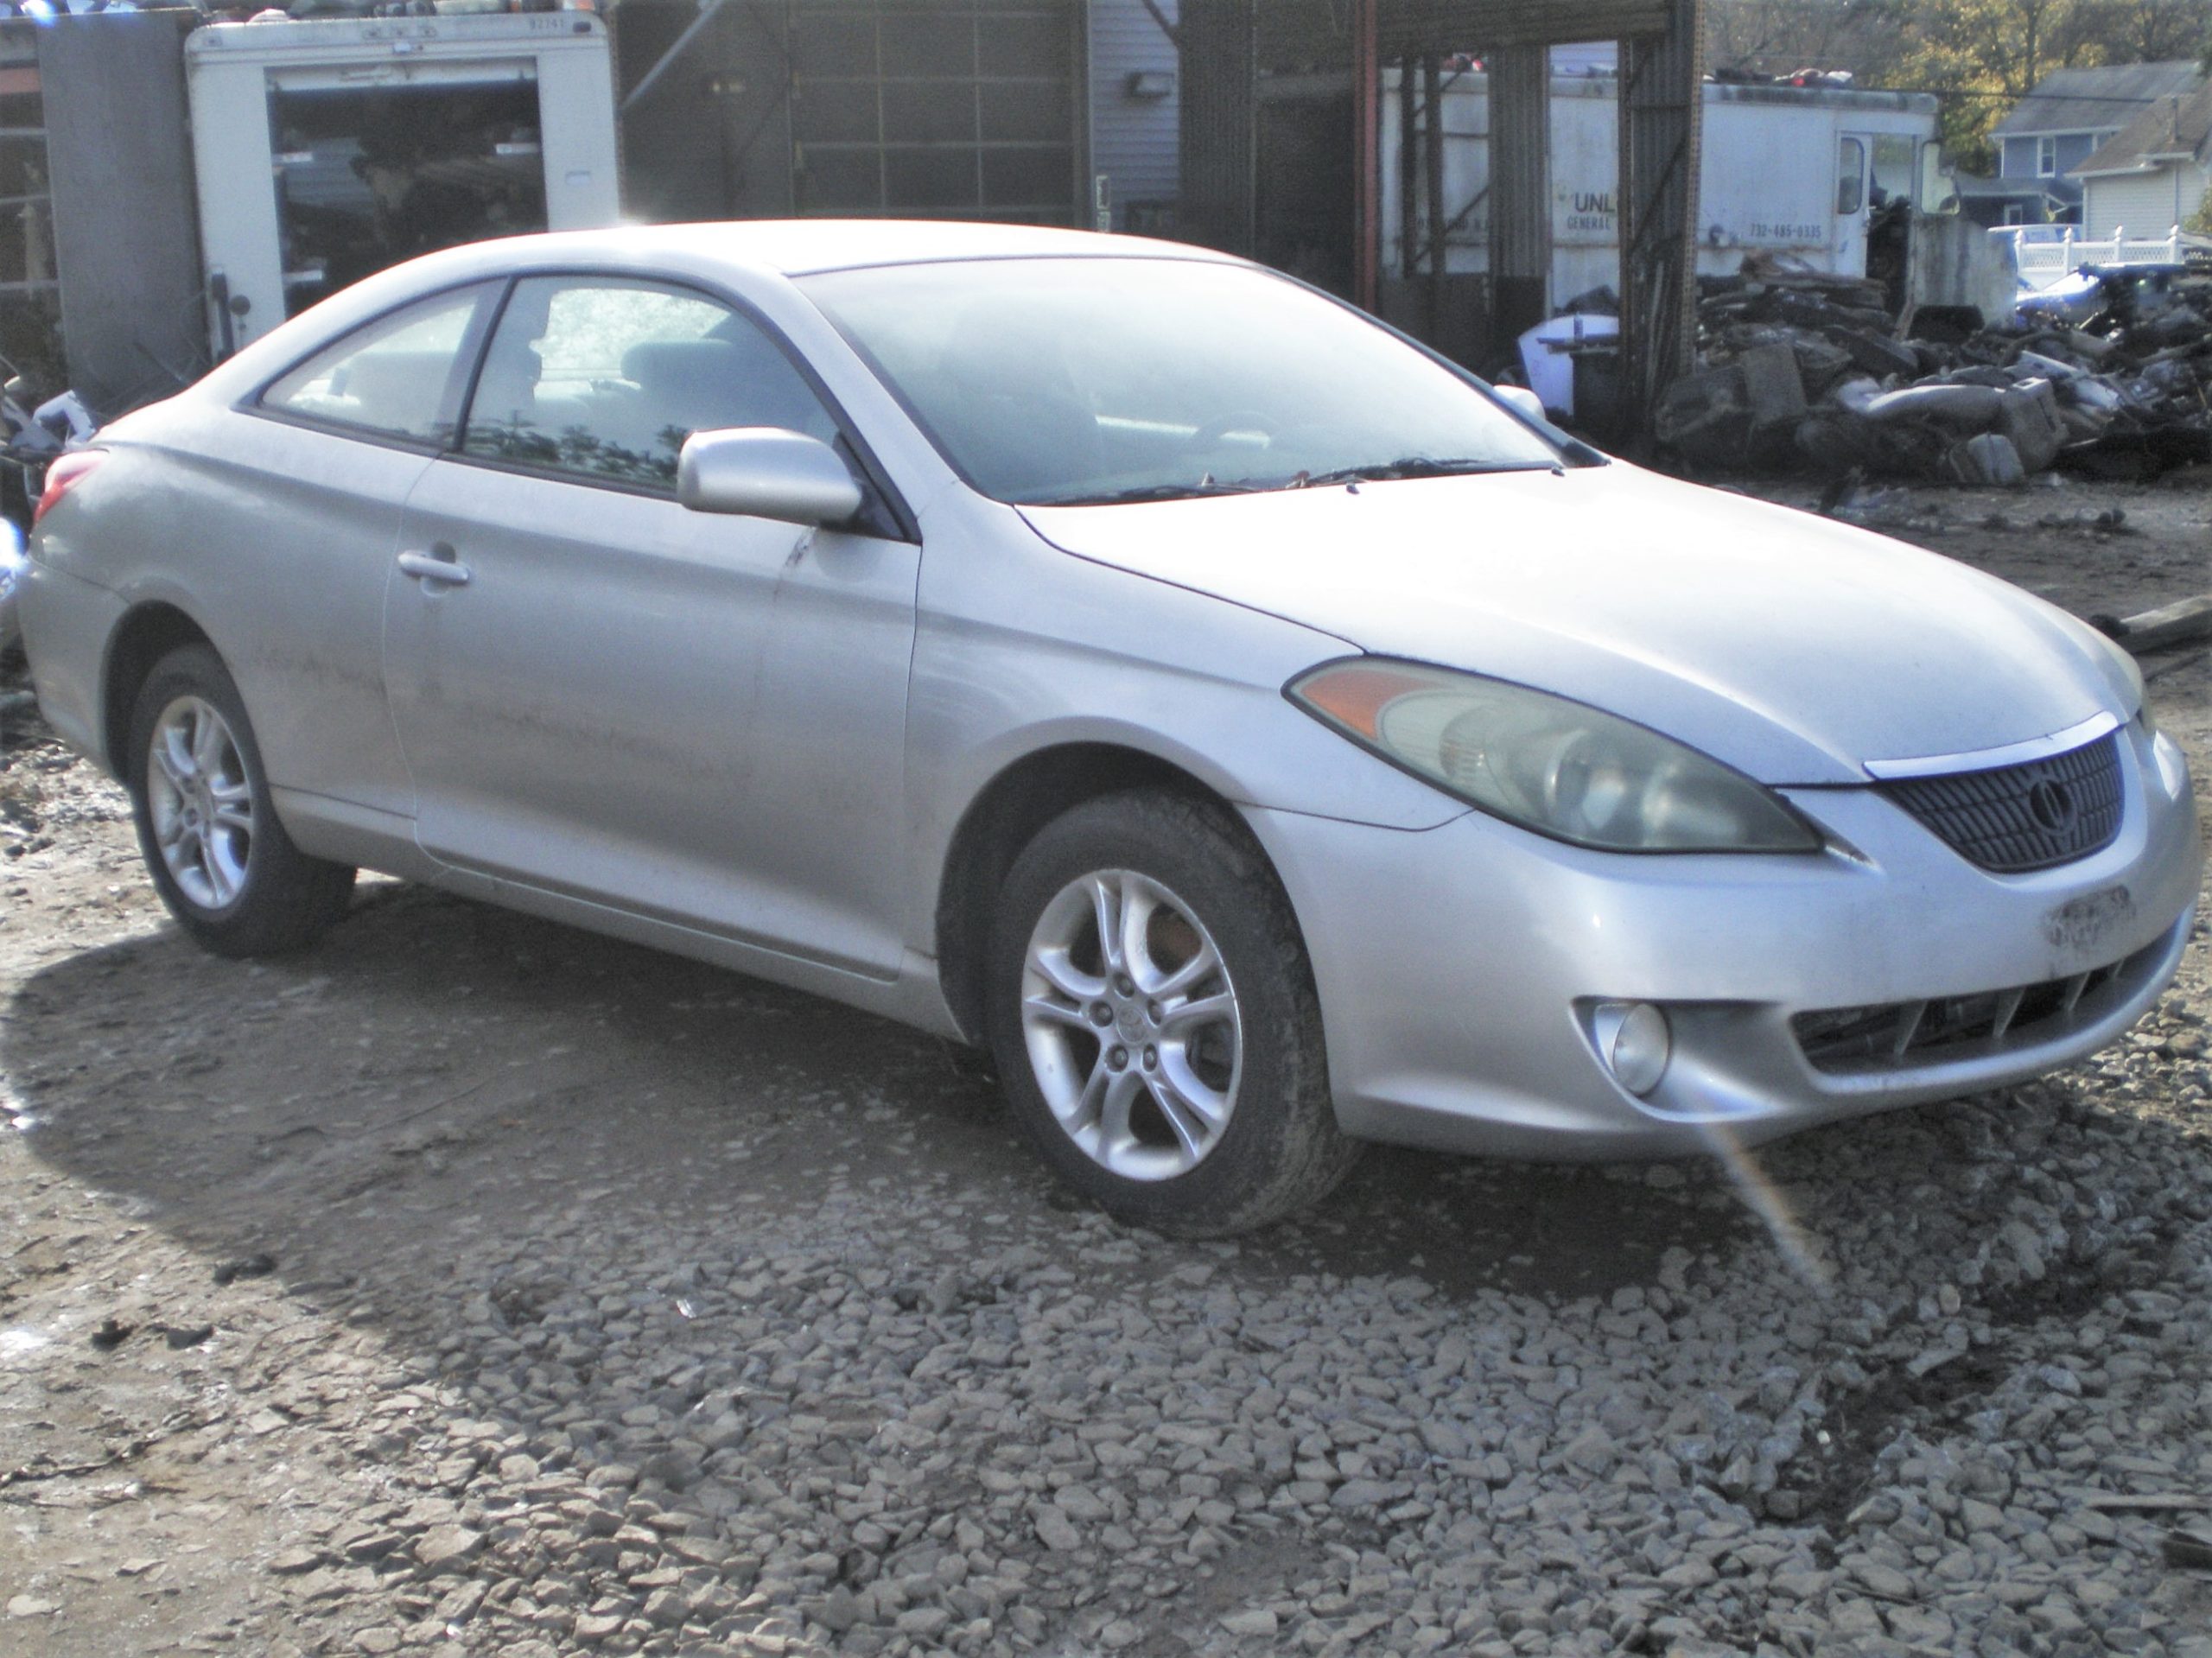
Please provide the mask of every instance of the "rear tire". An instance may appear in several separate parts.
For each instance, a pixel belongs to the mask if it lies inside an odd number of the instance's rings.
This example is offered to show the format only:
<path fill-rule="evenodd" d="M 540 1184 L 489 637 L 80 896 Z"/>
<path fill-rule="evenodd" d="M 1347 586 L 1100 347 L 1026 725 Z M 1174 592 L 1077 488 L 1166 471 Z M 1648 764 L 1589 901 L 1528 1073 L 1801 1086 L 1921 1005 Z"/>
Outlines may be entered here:
<path fill-rule="evenodd" d="M 1294 918 L 1277 879 L 1242 823 L 1223 809 L 1188 797 L 1148 791 L 1113 795 L 1082 804 L 1046 827 L 1014 862 L 995 915 L 987 983 L 990 1042 L 1011 1109 L 1045 1159 L 1064 1180 L 1122 1220 L 1182 1236 L 1224 1236 L 1259 1227 L 1319 1200 L 1351 1171 L 1360 1147 L 1338 1132 L 1330 1096 L 1319 1001 Z"/>
<path fill-rule="evenodd" d="M 273 809 L 258 750 L 238 689 L 214 650 L 196 644 L 173 651 L 156 663 L 133 705 L 124 767 L 140 847 L 157 891 L 178 923 L 204 948 L 227 957 L 283 954 L 306 946 L 346 912 L 355 874 L 353 868 L 309 857 L 290 842 Z"/>

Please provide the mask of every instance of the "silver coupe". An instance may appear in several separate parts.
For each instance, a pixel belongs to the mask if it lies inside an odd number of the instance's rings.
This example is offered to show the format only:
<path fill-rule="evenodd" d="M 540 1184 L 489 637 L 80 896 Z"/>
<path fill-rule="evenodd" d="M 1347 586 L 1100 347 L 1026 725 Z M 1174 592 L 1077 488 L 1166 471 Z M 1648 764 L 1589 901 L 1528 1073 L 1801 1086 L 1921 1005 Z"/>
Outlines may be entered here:
<path fill-rule="evenodd" d="M 181 924 L 212 950 L 244 956 L 302 946 L 340 917 L 362 866 L 724 964 L 991 1049 L 1014 1115 L 1053 1169 L 1122 1217 L 1190 1234 L 1254 1226 L 1328 1191 L 1363 1140 L 1581 1158 L 1740 1147 L 1827 1121 L 2030 1078 L 2113 1041 L 2160 994 L 2188 941 L 2202 858 L 2183 757 L 2153 726 L 2129 657 L 2061 611 L 1952 562 L 1828 522 L 1669 480 L 1588 449 L 1446 361 L 1295 281 L 1189 246 L 1004 226 L 813 222 L 639 229 L 514 239 L 435 254 L 352 287 L 52 468 L 22 599 L 36 692 L 52 725 L 128 784 L 149 873 Z"/>

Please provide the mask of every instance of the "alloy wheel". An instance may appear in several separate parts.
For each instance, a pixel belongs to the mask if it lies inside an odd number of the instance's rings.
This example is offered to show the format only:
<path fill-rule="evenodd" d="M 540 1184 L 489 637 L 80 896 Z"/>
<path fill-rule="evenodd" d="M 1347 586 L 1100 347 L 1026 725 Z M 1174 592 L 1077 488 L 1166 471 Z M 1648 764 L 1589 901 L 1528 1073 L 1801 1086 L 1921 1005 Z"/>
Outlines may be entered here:
<path fill-rule="evenodd" d="M 1024 958 L 1021 1020 L 1029 1060 L 1047 1106 L 1068 1139 L 1098 1166 L 1124 1178 L 1149 1182 L 1172 1178 L 1194 1169 L 1219 1143 L 1235 1109 L 1243 1058 L 1242 1013 L 1228 969 L 1214 940 L 1190 906 L 1157 880 L 1118 868 L 1089 873 L 1065 886 L 1039 916 Z"/>
<path fill-rule="evenodd" d="M 203 911 L 221 911 L 233 903 L 244 890 L 256 827 L 253 797 L 237 737 L 214 705 L 198 696 L 182 696 L 165 706 L 156 723 L 147 757 L 146 795 L 155 840 L 169 875 L 186 899 Z"/>

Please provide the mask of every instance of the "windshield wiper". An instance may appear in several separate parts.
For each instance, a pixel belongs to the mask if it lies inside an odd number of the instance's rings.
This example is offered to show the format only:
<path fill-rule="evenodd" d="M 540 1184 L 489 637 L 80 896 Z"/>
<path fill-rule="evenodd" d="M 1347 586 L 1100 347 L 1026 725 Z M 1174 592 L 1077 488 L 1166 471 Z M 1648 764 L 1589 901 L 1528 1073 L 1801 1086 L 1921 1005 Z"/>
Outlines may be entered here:
<path fill-rule="evenodd" d="M 1192 483 L 1160 483 L 1098 494 L 1066 497 L 1023 503 L 1040 506 L 1087 506 L 1154 502 L 1229 494 L 1269 492 L 1371 481 L 1418 479 L 1505 472 L 1560 470 L 1556 463 L 1516 463 L 1465 458 L 1411 457 L 1297 476 L 1284 481 L 1240 480 L 1224 483 L 1210 476 Z"/>
<path fill-rule="evenodd" d="M 1111 492 L 1051 499 L 1026 504 L 1040 506 L 1088 506 L 1171 500 L 1227 494 L 1257 492 L 1262 486 L 1247 482 L 1224 483 L 1208 480 L 1194 483 L 1165 483 L 1143 486 Z"/>
<path fill-rule="evenodd" d="M 1396 480 L 1511 471 L 1557 470 L 1556 464 L 1501 462 L 1465 458 L 1440 459 L 1426 456 L 1410 456 L 1390 461 L 1368 464 L 1305 475 L 1281 487 L 1313 487 L 1363 481 Z"/>

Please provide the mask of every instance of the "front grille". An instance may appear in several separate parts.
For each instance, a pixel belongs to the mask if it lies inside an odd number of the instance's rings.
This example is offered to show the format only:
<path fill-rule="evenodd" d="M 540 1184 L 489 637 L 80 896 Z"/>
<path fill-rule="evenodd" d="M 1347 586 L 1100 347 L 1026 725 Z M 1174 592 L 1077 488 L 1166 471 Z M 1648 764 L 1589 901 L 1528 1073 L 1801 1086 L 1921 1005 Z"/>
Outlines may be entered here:
<path fill-rule="evenodd" d="M 1992 770 L 1884 783 L 1880 790 L 1970 861 L 1994 873 L 2018 873 L 2050 867 L 2089 855 L 2112 843 L 2120 826 L 2122 791 L 2118 734 L 2113 734 L 2065 753 Z"/>
<path fill-rule="evenodd" d="M 1902 1069 L 1963 1057 L 1965 1049 L 1989 1052 L 2033 1045 L 2062 1036 L 2069 1027 L 2101 1014 L 2107 1005 L 2133 993 L 2160 956 L 2168 939 L 2163 937 L 2133 956 L 2085 973 L 2028 985 L 1964 995 L 1802 1013 L 1792 1017 L 1792 1030 L 1808 1062 L 1819 1071 L 1835 1073 Z"/>

